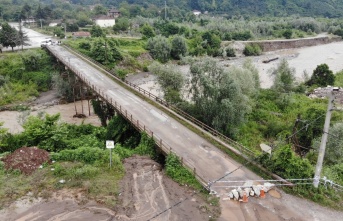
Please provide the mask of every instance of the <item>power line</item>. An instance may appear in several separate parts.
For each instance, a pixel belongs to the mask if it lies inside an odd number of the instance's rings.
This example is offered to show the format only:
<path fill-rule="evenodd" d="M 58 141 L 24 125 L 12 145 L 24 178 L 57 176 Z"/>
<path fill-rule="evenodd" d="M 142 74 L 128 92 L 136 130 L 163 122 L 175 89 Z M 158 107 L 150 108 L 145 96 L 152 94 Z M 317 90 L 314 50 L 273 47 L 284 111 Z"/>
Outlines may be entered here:
<path fill-rule="evenodd" d="M 190 198 L 190 197 L 186 197 L 186 198 L 179 201 L 171 206 L 160 212 L 155 215 L 146 221 L 150 221 L 156 218 L 166 212 L 174 207 L 175 207 L 182 203 Z M 195 193 L 191 194 L 191 197 L 193 197 L 196 193 L 197 195 L 197 192 L 193 192 Z"/>

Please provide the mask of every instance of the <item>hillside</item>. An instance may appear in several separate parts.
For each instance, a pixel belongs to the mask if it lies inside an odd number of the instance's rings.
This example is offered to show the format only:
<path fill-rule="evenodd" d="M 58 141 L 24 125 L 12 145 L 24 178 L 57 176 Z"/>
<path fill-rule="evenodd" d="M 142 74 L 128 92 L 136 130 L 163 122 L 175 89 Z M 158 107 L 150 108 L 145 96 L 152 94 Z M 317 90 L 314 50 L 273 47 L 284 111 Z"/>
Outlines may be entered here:
<path fill-rule="evenodd" d="M 167 0 L 168 7 L 175 8 L 193 10 L 207 11 L 214 14 L 224 14 L 231 16 L 242 14 L 246 15 L 261 16 L 267 15 L 274 16 L 283 16 L 297 14 L 304 16 L 314 16 L 335 17 L 339 17 L 343 16 L 343 1 L 339 0 Z M 159 8 L 163 8 L 163 2 L 155 0 L 128 0 L 128 4 L 136 4 L 143 5 L 145 8 L 150 7 L 149 4 L 153 4 Z M 120 3 L 126 0 L 120 0 L 115 2 L 106 0 L 102 0 L 103 5 L 113 5 L 118 7 Z M 75 0 L 72 2 L 76 3 L 81 0 Z"/>

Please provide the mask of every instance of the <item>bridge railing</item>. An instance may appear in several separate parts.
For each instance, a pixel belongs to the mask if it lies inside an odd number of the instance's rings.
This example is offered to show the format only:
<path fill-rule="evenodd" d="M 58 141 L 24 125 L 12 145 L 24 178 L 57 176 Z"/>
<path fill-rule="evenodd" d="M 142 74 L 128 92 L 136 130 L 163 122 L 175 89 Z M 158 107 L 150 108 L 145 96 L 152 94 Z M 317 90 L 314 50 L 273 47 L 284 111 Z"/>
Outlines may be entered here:
<path fill-rule="evenodd" d="M 165 142 L 157 135 L 146 126 L 133 117 L 132 114 L 111 98 L 106 95 L 101 89 L 92 84 L 81 72 L 75 69 L 65 57 L 63 57 L 51 50 L 49 51 L 61 61 L 80 78 L 80 79 L 91 87 L 93 91 L 97 93 L 101 98 L 105 100 L 113 106 L 117 111 L 119 113 L 125 118 L 137 129 L 142 132 L 145 132 L 149 137 L 153 138 L 156 144 L 164 153 L 168 154 L 172 153 L 177 155 L 173 148 Z M 208 185 L 204 177 L 199 174 L 193 164 L 188 160 L 181 157 L 181 161 L 182 165 L 192 171 L 194 175 L 201 184 L 205 187 Z"/>
<path fill-rule="evenodd" d="M 124 79 L 119 78 L 114 71 L 106 67 L 98 62 L 87 56 L 66 45 L 65 46 L 67 49 L 72 51 L 77 54 L 84 59 L 95 64 L 104 70 L 109 74 L 118 80 L 122 82 L 149 98 L 157 102 L 178 114 L 187 120 L 201 128 L 229 145 L 239 151 L 238 153 L 251 159 L 257 158 L 258 154 L 241 144 L 235 141 L 216 130 L 190 115 L 179 108 L 171 104 L 159 97 L 140 87 L 139 86 Z"/>

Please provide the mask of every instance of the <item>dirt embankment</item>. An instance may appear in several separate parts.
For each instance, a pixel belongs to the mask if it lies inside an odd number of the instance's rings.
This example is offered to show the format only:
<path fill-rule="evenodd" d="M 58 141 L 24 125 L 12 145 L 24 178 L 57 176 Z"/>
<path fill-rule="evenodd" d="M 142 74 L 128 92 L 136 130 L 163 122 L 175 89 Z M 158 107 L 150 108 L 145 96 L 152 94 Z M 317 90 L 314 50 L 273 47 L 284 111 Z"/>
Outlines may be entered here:
<path fill-rule="evenodd" d="M 147 157 L 141 156 L 134 156 L 136 157 L 125 159 L 124 164 L 126 171 L 125 178 L 121 181 L 121 192 L 119 198 L 119 204 L 115 209 L 117 213 L 116 218 L 119 220 L 136 220 L 136 221 L 153 219 L 155 221 L 176 220 L 209 220 L 209 218 L 220 214 L 219 208 L 215 211 L 216 208 L 209 205 L 189 188 L 181 186 L 164 175 L 162 171 L 161 165 Z"/>
<path fill-rule="evenodd" d="M 152 160 L 148 157 L 142 156 L 133 156 L 133 157 L 125 159 L 124 164 L 126 171 L 125 177 L 120 184 L 120 192 L 118 198 L 117 205 L 113 208 L 108 208 L 101 204 L 85 198 L 82 189 L 64 189 L 51 193 L 50 197 L 46 199 L 40 197 L 35 198 L 30 194 L 13 203 L 8 207 L 0 211 L 0 220 L 12 221 L 17 220 L 35 220 L 39 221 L 52 220 L 138 220 L 153 220 L 157 221 L 174 220 L 193 220 L 202 221 L 209 220 L 210 217 L 219 216 L 220 212 L 219 207 L 214 207 L 205 202 L 203 198 L 199 197 L 194 191 L 187 187 L 183 187 L 164 175 L 161 165 Z M 33 164 L 41 154 L 36 148 L 21 148 L 17 152 L 6 157 L 5 165 L 11 165 L 15 168 L 26 170 L 28 168 L 12 163 L 25 159 L 26 164 Z M 23 157 L 17 154 L 22 153 Z"/>

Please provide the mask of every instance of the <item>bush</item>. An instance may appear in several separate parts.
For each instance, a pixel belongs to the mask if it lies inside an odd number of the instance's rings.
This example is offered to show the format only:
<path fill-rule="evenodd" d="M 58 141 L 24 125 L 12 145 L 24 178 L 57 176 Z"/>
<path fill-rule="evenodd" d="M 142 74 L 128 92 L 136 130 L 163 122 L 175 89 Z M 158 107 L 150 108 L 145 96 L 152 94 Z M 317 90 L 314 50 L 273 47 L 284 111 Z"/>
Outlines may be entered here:
<path fill-rule="evenodd" d="M 273 172 L 282 177 L 288 179 L 300 179 L 304 178 L 304 179 L 313 177 L 314 172 L 313 168 L 308 159 L 303 159 L 296 155 L 294 153 L 289 145 L 285 145 L 278 148 L 273 152 L 272 157 L 268 159 L 268 157 L 261 158 L 262 163 L 267 167 Z"/>
<path fill-rule="evenodd" d="M 261 55 L 262 51 L 261 47 L 257 44 L 247 44 L 244 49 L 243 52 L 244 55 L 247 56 L 256 56 Z"/>
<path fill-rule="evenodd" d="M 147 155 L 151 157 L 153 159 L 157 158 L 156 157 L 155 141 L 151 138 L 145 133 L 144 132 L 141 136 L 141 140 L 139 145 L 136 147 L 134 152 L 138 154 L 139 155 Z"/>
<path fill-rule="evenodd" d="M 80 50 L 81 49 L 88 50 L 88 52 L 91 48 L 91 44 L 88 42 L 80 42 L 79 45 Z"/>
<path fill-rule="evenodd" d="M 166 159 L 165 168 L 166 174 L 170 177 L 175 181 L 183 185 L 187 184 L 193 188 L 202 189 L 202 187 L 200 183 L 199 183 L 191 172 L 182 166 L 181 162 L 178 157 L 174 154 L 169 154 Z"/>
<path fill-rule="evenodd" d="M 229 47 L 225 49 L 226 56 L 229 57 L 236 57 L 235 50 L 233 48 Z"/>
<path fill-rule="evenodd" d="M 154 59 L 156 59 L 163 63 L 168 61 L 170 56 L 171 48 L 171 46 L 168 40 L 164 37 L 160 35 L 157 36 L 148 40 L 147 44 L 147 48 Z"/>
<path fill-rule="evenodd" d="M 288 29 L 283 32 L 283 36 L 287 39 L 291 39 L 293 34 L 292 30 L 290 29 Z"/>
<path fill-rule="evenodd" d="M 171 56 L 175 59 L 179 60 L 182 57 L 186 55 L 188 51 L 186 42 L 184 38 L 180 36 L 176 36 L 172 41 Z"/>
<path fill-rule="evenodd" d="M 312 75 L 310 79 L 307 83 L 307 85 L 311 86 L 312 85 L 325 86 L 323 87 L 330 85 L 334 85 L 335 79 L 335 77 L 333 73 L 329 68 L 327 64 L 320 64 L 322 65 L 318 65 L 316 69 L 314 70 Z"/>

